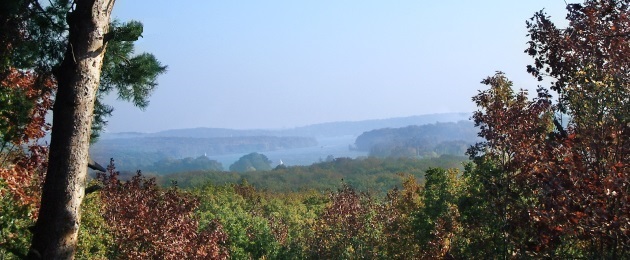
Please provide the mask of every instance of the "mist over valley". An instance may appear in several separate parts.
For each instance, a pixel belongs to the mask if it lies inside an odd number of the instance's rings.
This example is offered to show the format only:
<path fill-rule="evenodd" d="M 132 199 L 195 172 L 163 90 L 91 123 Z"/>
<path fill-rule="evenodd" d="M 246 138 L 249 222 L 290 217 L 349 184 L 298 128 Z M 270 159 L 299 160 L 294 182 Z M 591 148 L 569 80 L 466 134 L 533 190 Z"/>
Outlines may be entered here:
<path fill-rule="evenodd" d="M 434 147 L 444 141 L 458 142 L 459 147 L 465 148 L 474 142 L 475 131 L 467 113 L 444 113 L 384 119 L 325 123 L 286 129 L 246 129 L 202 128 L 174 129 L 151 133 L 128 132 L 118 133 L 104 133 L 96 144 L 91 145 L 90 153 L 93 159 L 103 164 L 114 158 L 117 170 L 132 172 L 140 170 L 146 173 L 162 174 L 174 172 L 166 165 L 179 164 L 186 164 L 181 170 L 228 170 L 230 165 L 246 154 L 255 152 L 263 154 L 269 159 L 271 166 L 275 167 L 282 164 L 288 166 L 307 165 L 335 158 L 354 158 L 371 156 L 386 157 L 432 157 L 444 154 L 463 155 L 462 149 L 441 152 Z M 465 134 L 455 132 L 445 136 L 446 129 L 454 127 L 464 128 Z M 436 138 L 435 131 L 443 133 L 441 138 Z M 430 144 L 420 143 L 419 140 L 431 140 Z M 394 137 L 393 132 L 407 132 Z M 409 127 L 416 129 L 412 134 L 408 132 Z M 398 151 L 384 153 L 385 149 Z M 370 143 L 366 140 L 377 137 Z M 433 131 L 421 131 L 429 128 Z M 379 131 L 387 134 L 380 135 Z"/>

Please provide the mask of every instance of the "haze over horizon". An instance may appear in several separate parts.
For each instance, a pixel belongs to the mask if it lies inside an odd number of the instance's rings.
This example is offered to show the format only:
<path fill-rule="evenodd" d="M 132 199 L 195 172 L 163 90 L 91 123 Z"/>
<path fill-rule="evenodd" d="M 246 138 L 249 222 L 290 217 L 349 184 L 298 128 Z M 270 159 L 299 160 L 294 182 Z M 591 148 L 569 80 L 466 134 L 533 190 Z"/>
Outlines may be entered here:
<path fill-rule="evenodd" d="M 385 118 L 377 118 L 357 120 L 345 120 L 321 122 L 312 123 L 312 124 L 299 125 L 288 127 L 280 127 L 258 128 L 244 128 L 224 127 L 204 126 L 200 126 L 184 127 L 174 126 L 171 128 L 162 129 L 154 131 L 119 131 L 121 132 L 107 131 L 106 133 L 116 134 L 123 133 L 139 133 L 148 134 L 157 133 L 165 131 L 175 130 L 192 129 L 223 129 L 240 131 L 241 130 L 281 131 L 312 127 L 313 126 L 331 124 L 356 123 L 372 121 L 389 120 L 409 118 L 419 117 L 431 115 L 442 115 L 449 116 L 455 114 L 470 114 L 472 117 L 472 112 L 450 112 L 446 113 L 430 113 L 418 115 L 405 116 L 401 116 Z M 445 120 L 438 120 L 425 123 L 430 124 L 449 122 L 457 122 L 458 120 L 443 119 Z M 413 123 L 420 125 L 423 123 Z M 397 127 L 403 127 L 409 124 L 402 126 Z M 461 120 L 466 120 L 464 119 L 458 119 Z"/>
<path fill-rule="evenodd" d="M 152 52 L 169 70 L 159 78 L 159 85 L 151 97 L 149 106 L 144 112 L 111 96 L 105 103 L 115 106 L 106 132 L 154 132 L 170 129 L 203 127 L 245 129 L 283 129 L 328 122 L 368 120 L 452 112 L 471 112 L 476 109 L 470 98 L 485 87 L 478 82 L 499 70 L 505 72 L 518 88 L 527 88 L 531 94 L 539 83 L 524 68 L 533 61 L 523 52 L 527 42 L 525 21 L 543 7 L 554 20 L 563 25 L 565 2 L 561 0 L 460 2 L 446 1 L 427 3 L 409 0 L 393 2 L 369 1 L 325 1 L 304 2 L 282 1 L 251 2 L 247 1 L 199 2 L 180 4 L 170 1 L 118 1 L 113 16 L 121 21 L 138 20 L 144 24 L 145 31 L 137 46 L 137 52 Z"/>

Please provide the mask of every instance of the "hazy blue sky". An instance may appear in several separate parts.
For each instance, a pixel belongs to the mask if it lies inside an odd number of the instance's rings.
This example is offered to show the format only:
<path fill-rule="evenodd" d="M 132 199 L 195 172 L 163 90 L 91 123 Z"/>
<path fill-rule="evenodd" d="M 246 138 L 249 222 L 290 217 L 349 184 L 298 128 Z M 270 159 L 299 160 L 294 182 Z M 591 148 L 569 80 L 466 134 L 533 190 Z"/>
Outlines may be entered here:
<path fill-rule="evenodd" d="M 144 37 L 137 44 L 137 51 L 154 53 L 169 68 L 167 73 L 159 78 L 159 86 L 152 96 L 150 106 L 144 111 L 110 97 L 109 102 L 116 108 L 107 128 L 110 132 L 133 131 L 152 132 L 166 129 L 198 127 L 257 128 L 285 128 L 332 121 L 351 121 L 447 112 L 466 112 L 476 110 L 470 98 L 483 86 L 478 82 L 498 70 L 506 72 L 519 88 L 535 89 L 537 83 L 524 69 L 532 60 L 523 52 L 527 43 L 525 21 L 543 7 L 557 21 L 565 20 L 564 0 L 507 1 L 503 0 L 484 1 L 352 0 L 280 1 L 250 1 L 232 0 L 216 1 L 128 0 L 115 2 L 114 16 L 123 22 L 132 19 L 144 22 Z"/>

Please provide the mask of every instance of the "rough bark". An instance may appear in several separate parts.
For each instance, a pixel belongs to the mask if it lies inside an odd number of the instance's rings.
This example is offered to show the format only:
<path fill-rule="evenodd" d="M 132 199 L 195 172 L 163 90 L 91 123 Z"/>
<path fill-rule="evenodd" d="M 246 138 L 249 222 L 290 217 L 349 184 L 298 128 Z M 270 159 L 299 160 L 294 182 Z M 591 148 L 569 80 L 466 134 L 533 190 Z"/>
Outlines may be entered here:
<path fill-rule="evenodd" d="M 75 9 L 68 13 L 69 39 L 67 49 L 63 61 L 54 73 L 58 84 L 58 88 L 53 109 L 53 127 L 50 146 L 49 165 L 43 189 L 39 218 L 34 228 L 31 248 L 28 255 L 28 259 L 73 259 L 76 249 L 78 232 L 80 223 L 80 206 L 84 196 L 88 159 L 88 152 L 95 99 L 99 84 L 102 64 L 106 45 L 104 37 L 108 30 L 111 13 L 115 0 L 75 0 Z"/>

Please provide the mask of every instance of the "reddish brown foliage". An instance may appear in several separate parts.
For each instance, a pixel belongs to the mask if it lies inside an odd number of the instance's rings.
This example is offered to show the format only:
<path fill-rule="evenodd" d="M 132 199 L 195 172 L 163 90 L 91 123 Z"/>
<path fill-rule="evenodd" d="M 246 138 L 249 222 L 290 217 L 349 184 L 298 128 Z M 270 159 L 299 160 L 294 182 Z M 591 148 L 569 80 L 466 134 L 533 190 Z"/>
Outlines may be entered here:
<path fill-rule="evenodd" d="M 46 131 L 50 130 L 50 124 L 45 123 L 45 117 L 48 111 L 52 106 L 52 100 L 51 95 L 56 83 L 51 79 L 47 77 L 41 77 L 31 72 L 25 72 L 11 67 L 0 76 L 0 84 L 2 92 L 13 97 L 14 104 L 4 104 L 0 119 L 2 123 L 7 129 L 3 129 L 5 141 L 10 141 L 17 145 L 27 143 L 45 137 Z M 27 110 L 27 118 L 17 112 L 23 110 Z M 6 134 L 10 134 L 11 140 L 6 140 Z M 11 105 L 15 108 L 12 110 L 8 109 Z M 6 101 L 10 103 L 11 99 Z"/>
<path fill-rule="evenodd" d="M 559 29 L 541 12 L 536 14 L 528 24 L 531 40 L 527 51 L 535 60 L 535 64 L 527 69 L 542 80 L 543 76 L 550 76 L 553 80 L 551 89 L 558 93 L 558 106 L 551 106 L 547 92 L 540 88 L 538 98 L 531 102 L 520 96 L 514 96 L 508 91 L 484 91 L 474 99 L 483 110 L 474 114 L 475 121 L 483 128 L 480 135 L 488 141 L 476 150 L 495 160 L 510 177 L 504 188 L 508 195 L 514 190 L 521 196 L 537 198 L 535 202 L 530 204 L 524 219 L 537 229 L 536 243 L 531 244 L 528 249 L 549 256 L 562 244 L 572 243 L 572 248 L 580 248 L 593 256 L 612 258 L 627 257 L 630 250 L 630 170 L 630 105 L 630 1 L 590 0 L 582 4 L 568 5 L 569 28 Z M 563 125 L 561 114 L 567 114 L 570 120 Z M 511 217 L 519 216 L 518 212 L 512 212 Z M 492 83 L 495 77 L 485 83 Z"/>
<path fill-rule="evenodd" d="M 541 187 L 543 207 L 537 211 L 541 221 L 551 222 L 555 230 L 578 238 L 589 243 L 591 251 L 614 258 L 622 256 L 630 251 L 630 171 L 628 165 L 630 155 L 630 1 L 590 0 L 582 4 L 572 4 L 568 6 L 569 27 L 563 30 L 559 29 L 542 13 L 537 13 L 528 25 L 531 37 L 529 53 L 537 61 L 529 69 L 535 76 L 550 75 L 555 81 L 551 87 L 559 93 L 559 110 L 570 115 L 571 119 L 566 130 L 557 125 L 558 132 L 541 154 L 544 164 L 531 169 Z"/>
<path fill-rule="evenodd" d="M 541 150 L 540 146 L 547 137 L 548 130 L 552 127 L 551 117 L 553 113 L 549 94 L 543 89 L 538 89 L 538 97 L 533 101 L 528 100 L 526 91 L 522 90 L 516 94 L 511 90 L 512 84 L 502 73 L 498 73 L 494 76 L 486 79 L 482 83 L 492 87 L 488 90 L 481 92 L 472 99 L 482 110 L 474 113 L 473 118 L 480 130 L 479 136 L 485 139 L 486 143 L 481 144 L 475 152 L 485 153 L 494 160 L 500 163 L 503 168 L 518 175 L 514 168 L 526 163 L 535 164 L 537 158 L 535 153 Z"/>
<path fill-rule="evenodd" d="M 512 84 L 501 72 L 481 82 L 491 88 L 481 92 L 472 100 L 482 109 L 474 113 L 473 118 L 480 131 L 479 136 L 484 138 L 486 142 L 477 144 L 470 152 L 478 167 L 491 161 L 500 168 L 498 172 L 481 178 L 488 193 L 489 198 L 500 223 L 498 233 L 505 248 L 502 253 L 507 254 L 515 253 L 521 255 L 535 253 L 543 248 L 550 247 L 550 241 L 545 241 L 549 231 L 545 226 L 547 222 L 541 222 L 540 233 L 531 231 L 535 224 L 529 213 L 535 203 L 523 203 L 537 194 L 538 185 L 531 169 L 541 167 L 547 160 L 545 156 L 549 132 L 553 130 L 553 107 L 550 100 L 550 95 L 543 89 L 538 89 L 538 97 L 532 101 L 528 100 L 526 91 L 522 90 L 518 93 L 513 93 Z M 529 250 L 534 252 L 525 252 Z"/>
<path fill-rule="evenodd" d="M 199 204 L 197 199 L 174 188 L 163 190 L 158 188 L 155 183 L 155 179 L 145 179 L 139 173 L 129 181 L 122 183 L 117 178 L 112 165 L 109 166 L 110 176 L 101 175 L 100 180 L 106 185 L 101 192 L 101 198 L 103 202 L 104 217 L 109 224 L 116 242 L 117 257 L 123 259 L 228 259 L 228 252 L 225 244 L 227 237 L 219 223 L 215 222 L 203 231 L 198 230 L 199 224 L 193 213 Z"/>
<path fill-rule="evenodd" d="M 518 238 L 518 234 L 535 226 L 537 238 L 527 231 L 523 238 L 535 239 L 532 244 L 522 243 L 530 253 L 537 254 L 547 249 L 547 255 L 551 255 L 564 238 L 574 237 L 580 240 L 586 240 L 595 247 L 587 250 L 603 253 L 623 252 L 628 243 L 630 223 L 628 168 L 624 163 L 629 160 L 617 153 L 629 144 L 622 133 L 606 128 L 601 128 L 602 123 L 592 122 L 593 127 L 576 127 L 572 121 L 566 130 L 556 121 L 554 133 L 553 120 L 550 116 L 553 108 L 550 104 L 546 92 L 540 91 L 538 99 L 530 102 L 521 95 L 512 95 L 508 88 L 500 91 L 498 80 L 502 82 L 502 74 L 485 81 L 492 85 L 491 90 L 480 93 L 474 100 L 485 110 L 475 113 L 474 118 L 481 128 L 480 135 L 488 141 L 475 147 L 478 153 L 498 163 L 507 176 L 496 180 L 497 192 L 504 194 L 504 200 L 497 204 L 497 210 L 504 210 L 510 239 Z M 537 197 L 537 203 L 519 205 L 518 201 L 528 197 Z M 596 138 L 606 138 L 603 142 Z M 514 246 L 520 242 L 515 239 Z M 623 137 L 626 143 L 621 144 Z"/>
<path fill-rule="evenodd" d="M 370 238 L 370 231 L 374 229 L 377 222 L 370 218 L 373 206 L 366 196 L 362 196 L 353 189 L 345 184 L 338 192 L 330 195 L 331 203 L 320 215 L 314 226 L 314 237 L 311 245 L 310 243 L 312 256 L 318 259 L 324 259 L 345 258 L 357 255 L 376 257 L 375 253 L 378 252 L 376 241 L 377 237 Z"/>
<path fill-rule="evenodd" d="M 629 2 L 625 0 L 588 0 L 583 4 L 571 4 L 567 6 L 569 26 L 564 29 L 557 28 L 553 22 L 542 11 L 535 14 L 528 24 L 531 40 L 526 52 L 535 59 L 534 65 L 528 67 L 528 71 L 541 79 L 545 76 L 551 76 L 555 81 L 552 85 L 552 89 L 558 92 L 562 97 L 575 86 L 575 74 L 587 68 L 591 68 L 598 73 L 596 77 L 606 77 L 613 76 L 621 82 L 628 82 L 630 78 L 629 69 L 626 65 L 630 62 L 630 47 L 628 43 L 630 36 L 630 23 Z"/>
<path fill-rule="evenodd" d="M 36 214 L 39 202 L 41 191 L 41 186 L 46 165 L 47 149 L 45 146 L 33 145 L 29 147 L 29 153 L 17 156 L 14 160 L 15 164 L 6 168 L 0 168 L 0 179 L 3 179 L 7 183 L 8 190 L 15 199 L 23 205 L 29 206 L 32 211 L 31 218 L 37 218 Z"/>
<path fill-rule="evenodd" d="M 0 178 L 6 182 L 9 191 L 21 204 L 31 206 L 35 214 L 41 190 L 41 181 L 47 165 L 47 147 L 37 142 L 50 130 L 50 125 L 46 122 L 45 117 L 52 104 L 51 93 L 55 84 L 51 79 L 39 77 L 31 72 L 24 72 L 11 67 L 1 75 L 0 86 L 0 92 L 4 94 L 6 99 L 0 110 L 0 124 L 2 128 L 0 156 Z"/>

